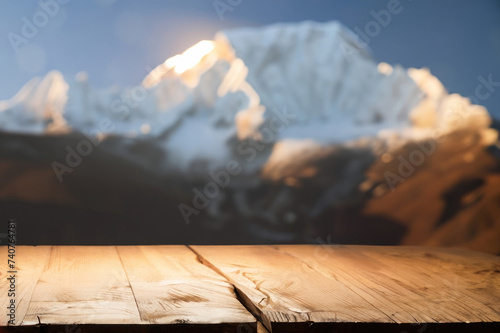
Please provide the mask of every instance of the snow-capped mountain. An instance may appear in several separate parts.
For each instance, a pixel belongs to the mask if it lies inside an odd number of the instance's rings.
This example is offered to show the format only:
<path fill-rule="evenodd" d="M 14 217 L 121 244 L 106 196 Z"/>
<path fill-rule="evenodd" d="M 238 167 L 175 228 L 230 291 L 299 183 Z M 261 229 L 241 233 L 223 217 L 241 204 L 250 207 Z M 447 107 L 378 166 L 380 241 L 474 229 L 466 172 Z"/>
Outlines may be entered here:
<path fill-rule="evenodd" d="M 304 22 L 299 24 L 280 24 L 259 28 L 244 28 L 220 32 L 210 41 L 202 41 L 183 53 L 170 58 L 156 68 L 137 87 L 94 90 L 84 72 L 68 83 L 58 71 L 49 72 L 45 78 L 33 78 L 12 99 L 0 102 L 0 131 L 46 136 L 81 133 L 94 138 L 103 152 L 161 177 L 174 174 L 200 183 L 212 181 L 214 172 L 231 168 L 234 172 L 227 188 L 238 193 L 235 197 L 241 211 L 258 211 L 244 198 L 246 189 L 257 187 L 262 181 L 282 182 L 289 187 L 299 186 L 301 179 L 311 179 L 319 174 L 314 165 L 317 161 L 332 158 L 336 167 L 331 179 L 316 195 L 315 203 L 303 209 L 309 214 L 318 214 L 324 207 L 356 190 L 365 177 L 364 172 L 374 159 L 397 150 L 409 142 L 433 140 L 462 129 L 480 132 L 486 145 L 496 141 L 496 131 L 489 129 L 490 118 L 485 107 L 470 104 L 469 100 L 456 94 L 448 94 L 441 83 L 426 69 L 408 69 L 374 61 L 369 52 L 358 43 L 356 35 L 337 22 L 325 23 Z M 222 197 L 210 202 L 208 211 L 217 213 Z M 273 210 L 268 210 L 263 218 L 272 221 L 276 219 Z M 152 149 L 135 149 L 137 142 Z M 67 176 L 60 168 L 58 176 Z"/>

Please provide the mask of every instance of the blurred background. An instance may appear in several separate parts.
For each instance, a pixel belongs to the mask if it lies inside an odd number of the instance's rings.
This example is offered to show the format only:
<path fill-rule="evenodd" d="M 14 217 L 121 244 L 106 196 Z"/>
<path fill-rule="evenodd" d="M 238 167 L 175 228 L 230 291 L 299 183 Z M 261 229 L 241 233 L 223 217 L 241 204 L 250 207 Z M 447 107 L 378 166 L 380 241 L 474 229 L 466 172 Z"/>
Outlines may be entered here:
<path fill-rule="evenodd" d="M 484 207 L 500 207 L 499 194 L 491 189 L 499 187 L 498 177 L 492 180 L 484 175 L 492 173 L 497 177 L 496 150 L 485 152 L 484 163 L 466 167 L 454 163 L 449 169 L 461 169 L 468 174 L 458 176 L 430 194 L 415 194 L 410 188 L 421 184 L 419 176 L 404 185 L 398 194 L 391 193 L 381 198 L 363 197 L 360 204 L 337 207 L 312 221 L 314 232 L 304 232 L 308 227 L 300 227 L 293 237 L 267 237 L 249 233 L 237 222 L 223 229 L 206 229 L 203 223 L 184 224 L 178 212 L 175 193 L 159 193 L 153 189 L 123 182 L 121 176 L 109 177 L 108 182 L 90 183 L 70 180 L 63 185 L 53 182 L 53 171 L 42 163 L 16 158 L 6 153 L 0 154 L 0 219 L 14 218 L 18 220 L 19 244 L 105 244 L 222 243 L 315 242 L 381 244 L 418 244 L 463 246 L 495 253 L 499 252 L 499 216 Z M 33 76 L 43 76 L 54 68 L 70 79 L 81 71 L 87 72 L 92 85 L 97 88 L 138 85 L 149 72 L 168 58 L 204 39 L 212 39 L 217 31 L 238 27 L 261 26 L 278 22 L 300 22 L 306 20 L 321 22 L 338 20 L 353 31 L 374 19 L 369 12 L 387 8 L 388 0 L 363 1 L 359 0 L 337 1 L 234 0 L 235 5 L 223 13 L 217 10 L 216 1 L 208 0 L 151 1 L 145 2 L 123 0 L 62 1 L 58 12 L 17 51 L 8 35 L 13 32 L 19 36 L 26 18 L 30 20 L 41 7 L 38 1 L 0 1 L 0 101 L 10 98 Z M 367 43 L 376 60 L 408 67 L 426 67 L 439 78 L 449 92 L 473 97 L 480 78 L 492 75 L 494 81 L 500 81 L 500 2 L 496 0 L 464 1 L 401 0 L 402 12 L 392 17 L 392 22 Z M 493 118 L 500 118 L 500 92 L 495 91 L 480 104 L 487 107 Z M 453 163 L 453 157 L 435 157 L 435 161 L 428 161 L 430 170 L 438 165 L 444 169 L 443 160 Z M 422 220 L 415 221 L 415 212 L 424 212 Z M 92 170 L 81 169 L 77 175 L 91 174 Z M 470 221 L 480 219 L 480 226 L 471 227 Z M 2 134 L 0 138 L 4 143 L 12 139 Z M 455 218 L 453 226 L 442 227 Z M 93 168 L 99 168 L 97 159 Z"/>
<path fill-rule="evenodd" d="M 338 20 L 351 29 L 362 28 L 373 19 L 369 12 L 387 8 L 388 0 L 362 1 L 329 1 L 241 0 L 239 5 L 219 16 L 212 0 L 150 1 L 146 4 L 135 1 L 94 0 L 82 2 L 69 0 L 38 34 L 18 53 L 14 52 L 6 35 L 11 32 L 20 34 L 24 17 L 31 18 L 39 8 L 37 1 L 12 1 L 2 0 L 0 16 L 0 80 L 0 99 L 10 98 L 34 75 L 43 75 L 55 68 L 70 78 L 80 71 L 86 71 L 95 87 L 107 87 L 111 85 L 133 86 L 139 84 L 149 71 L 173 55 L 181 52 L 203 39 L 212 39 L 217 31 L 236 27 L 259 26 L 280 22 L 297 22 L 308 20 L 323 22 Z M 409 67 L 428 67 L 443 83 L 448 90 L 465 96 L 473 95 L 478 76 L 492 74 L 494 78 L 500 77 L 500 2 L 495 0 L 465 1 L 400 0 L 403 11 L 392 18 L 392 22 L 367 44 L 377 60 Z M 499 116 L 500 94 L 496 93 L 483 103 L 489 111 Z"/>

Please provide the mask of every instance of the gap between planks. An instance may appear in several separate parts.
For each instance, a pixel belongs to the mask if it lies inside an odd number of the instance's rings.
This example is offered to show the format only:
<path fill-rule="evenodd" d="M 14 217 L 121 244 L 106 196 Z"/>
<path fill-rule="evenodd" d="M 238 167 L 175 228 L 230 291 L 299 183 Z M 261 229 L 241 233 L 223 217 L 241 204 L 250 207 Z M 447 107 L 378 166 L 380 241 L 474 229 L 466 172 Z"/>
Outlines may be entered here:
<path fill-rule="evenodd" d="M 28 314 L 28 309 L 32 302 L 34 296 L 35 290 L 40 283 L 43 273 L 49 269 L 51 264 L 54 259 L 54 246 L 41 246 L 37 247 L 27 246 L 19 248 L 23 251 L 42 253 L 43 259 L 36 255 L 27 256 L 35 261 L 27 266 L 30 277 L 33 283 L 25 284 L 29 287 L 24 291 L 23 305 L 25 308 L 18 312 L 18 317 L 16 321 L 20 323 L 21 327 L 24 325 Z M 218 276 L 233 290 L 234 294 L 233 298 L 251 317 L 256 318 L 253 312 L 247 309 L 247 304 L 251 304 L 251 302 L 246 302 L 242 300 L 245 296 L 223 275 L 216 269 L 209 265 L 192 249 L 188 246 L 183 246 L 187 252 L 193 253 L 194 259 L 204 267 Z M 118 258 L 117 266 L 123 271 L 123 282 L 127 282 L 131 295 L 134 299 L 133 303 L 141 321 L 143 320 L 141 309 L 139 305 L 139 300 L 134 290 L 130 275 L 123 260 L 124 260 L 123 254 L 119 251 L 117 246 L 109 246 L 113 248 L 110 253 L 114 252 Z M 256 324 L 256 328 L 257 332 L 268 333 L 268 331 L 257 317 Z M 34 319 L 37 325 L 46 325 L 47 323 L 35 313 Z M 25 324 L 31 326 L 35 322 Z M 48 323 L 50 326 L 54 323 Z M 34 317 L 32 312 L 31 317 Z"/>
<path fill-rule="evenodd" d="M 127 270 L 126 270 L 121 256 L 116 246 L 112 246 L 115 250 L 120 261 L 120 263 L 124 272 L 131 291 L 136 305 L 140 320 L 143 320 L 142 313 L 141 315 L 141 310 L 138 303 L 137 298 L 134 291 L 134 287 L 133 289 L 132 286 Z"/>
<path fill-rule="evenodd" d="M 142 321 L 151 324 L 173 324 L 177 323 L 206 324 L 215 323 L 250 324 L 253 331 L 257 322 L 254 317 L 237 299 L 231 284 L 213 270 L 199 262 L 196 255 L 184 245 L 174 246 L 121 246 L 117 247 L 127 274 L 124 278 L 133 290 L 137 305 L 141 314 Z"/>
<path fill-rule="evenodd" d="M 402 325 L 436 325 L 436 331 L 440 327 L 445 331 L 455 331 L 453 325 L 468 325 L 467 331 L 475 325 L 482 330 L 500 326 L 500 309 L 496 303 L 500 294 L 495 286 L 500 276 L 493 276 L 498 273 L 498 257 L 454 249 L 407 247 L 336 246 L 326 248 L 333 250 L 322 254 L 315 252 L 319 247 L 305 246 L 279 246 L 236 246 L 227 251 L 221 251 L 213 246 L 191 246 L 199 260 L 226 278 L 241 292 L 240 299 L 247 308 L 270 327 L 289 332 L 291 323 L 306 325 L 314 323 L 332 329 L 360 323 L 366 325 L 378 325 L 384 329 L 402 331 Z M 269 280 L 282 281 L 283 276 L 275 271 L 280 264 L 286 269 L 299 271 L 300 265 L 307 272 L 290 277 L 290 281 L 281 282 L 278 289 L 274 283 L 265 285 L 261 283 Z M 301 283 L 306 290 L 302 292 L 299 302 L 290 307 L 290 301 L 297 299 L 297 293 L 283 294 L 284 288 L 295 288 Z M 335 294 L 318 292 L 314 286 L 323 286 L 327 283 L 335 290 Z M 328 259 L 328 265 L 309 265 L 309 263 Z M 243 266 L 233 261 L 235 257 L 247 260 Z M 330 297 L 317 304 L 315 297 L 325 297 Z M 381 303 L 380 309 L 374 306 L 373 301 L 378 299 Z M 284 303 L 270 301 L 282 298 Z M 403 301 L 401 295 L 405 296 L 410 302 Z M 261 265 L 261 269 L 255 270 L 256 265 Z M 270 259 L 272 254 L 276 255 L 275 260 Z M 258 279 L 253 279 L 252 275 L 257 275 Z M 373 288 L 361 288 L 366 285 Z M 337 321 L 337 314 L 341 315 Z"/>
<path fill-rule="evenodd" d="M 205 258 L 199 253 L 190 246 L 188 245 L 185 246 L 195 254 L 198 261 L 203 265 L 209 268 L 224 278 L 233 288 L 237 299 L 256 319 L 259 325 L 258 324 L 257 332 L 267 333 L 272 332 L 272 328 L 271 323 L 254 304 L 246 294 L 232 282 L 232 280 L 227 276 L 219 269 Z"/>

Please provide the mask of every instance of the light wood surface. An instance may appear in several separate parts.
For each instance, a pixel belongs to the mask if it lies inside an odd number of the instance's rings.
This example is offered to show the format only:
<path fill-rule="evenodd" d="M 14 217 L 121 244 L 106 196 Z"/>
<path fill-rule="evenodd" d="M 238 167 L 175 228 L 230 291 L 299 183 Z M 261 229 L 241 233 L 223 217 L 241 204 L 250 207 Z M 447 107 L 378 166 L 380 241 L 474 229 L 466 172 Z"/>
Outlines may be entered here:
<path fill-rule="evenodd" d="M 204 265 L 198 262 L 194 253 L 185 246 L 125 246 L 117 248 L 132 288 L 142 320 L 155 324 L 190 323 L 218 323 L 225 322 L 248 323 L 255 322 L 255 318 L 247 311 L 237 299 L 233 288 L 223 277 Z"/>
<path fill-rule="evenodd" d="M 336 331 L 341 332 L 413 332 L 500 332 L 500 260 L 497 256 L 450 248 L 393 247 L 317 245 L 277 245 L 272 246 L 16 246 L 17 282 L 16 330 L 20 332 L 38 332 L 42 326 L 47 332 L 135 331 L 248 332 Z M 0 261 L 0 305 L 5 308 L 9 301 L 7 294 L 7 251 L 4 245 L 0 250 L 5 259 Z M 1 311 L 0 333 L 7 329 L 6 311 Z"/>
<path fill-rule="evenodd" d="M 338 280 L 345 284 L 353 294 L 359 294 L 373 306 L 384 312 L 387 318 L 399 323 L 416 322 L 455 322 L 500 321 L 500 295 L 499 291 L 500 281 L 500 274 L 494 272 L 499 269 L 498 261 L 481 254 L 475 254 L 464 257 L 459 255 L 460 251 L 441 250 L 435 251 L 416 248 L 401 248 L 395 251 L 391 248 L 383 249 L 373 247 L 357 246 L 316 249 L 310 247 L 278 246 L 279 250 L 292 255 L 322 274 Z M 328 264 L 321 264 L 323 258 L 318 251 L 328 251 Z"/>
<path fill-rule="evenodd" d="M 500 259 L 495 256 L 461 250 L 408 247 L 393 247 L 305 245 L 290 245 L 286 246 L 236 246 L 226 247 L 194 246 L 195 251 L 247 296 L 248 307 L 253 307 L 262 317 L 267 328 L 283 327 L 277 324 L 300 322 L 347 323 L 353 322 L 376 323 L 407 323 L 415 325 L 422 323 L 461 323 L 500 322 Z"/>
<path fill-rule="evenodd" d="M 94 323 L 99 324 L 108 322 L 112 324 L 133 324 L 140 323 L 139 313 L 132 292 L 115 247 L 111 246 L 95 247 L 65 246 L 53 246 L 49 262 L 41 274 L 33 294 L 27 314 L 23 321 L 24 325 L 36 325 L 40 321 L 46 324 L 73 324 Z"/>
<path fill-rule="evenodd" d="M 20 323 L 27 311 L 32 298 L 33 291 L 37 285 L 40 276 L 47 264 L 50 257 L 51 246 L 39 246 L 35 247 L 29 246 L 23 246 L 17 247 L 14 259 L 17 278 L 15 291 L 17 304 L 16 311 L 16 322 Z M 0 311 L 0 325 L 6 325 L 8 319 L 5 310 L 11 299 L 8 295 L 9 284 L 7 279 L 10 275 L 8 265 L 8 250 L 7 246 L 0 246 L 0 304 L 2 311 Z"/>

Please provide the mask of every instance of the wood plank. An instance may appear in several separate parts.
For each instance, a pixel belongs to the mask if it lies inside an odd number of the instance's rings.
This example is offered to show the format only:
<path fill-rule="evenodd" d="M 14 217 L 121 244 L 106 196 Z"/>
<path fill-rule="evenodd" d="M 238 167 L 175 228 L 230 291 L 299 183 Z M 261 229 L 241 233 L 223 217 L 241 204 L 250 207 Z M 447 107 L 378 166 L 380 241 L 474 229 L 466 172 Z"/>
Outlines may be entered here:
<path fill-rule="evenodd" d="M 44 324 L 58 324 L 62 325 L 75 324 L 141 324 L 140 318 L 133 294 L 115 247 L 111 246 L 94 246 L 90 247 L 78 246 L 54 246 L 49 261 L 40 277 L 33 293 L 30 305 L 22 325 L 36 325 L 39 321 Z"/>
<path fill-rule="evenodd" d="M 22 322 L 28 309 L 28 306 L 32 297 L 32 293 L 43 270 L 49 259 L 51 250 L 51 246 L 39 246 L 35 247 L 27 246 L 16 246 L 15 261 L 17 272 L 15 297 L 16 301 L 16 318 L 14 322 L 16 325 Z M 7 326 L 8 318 L 5 310 L 10 302 L 8 295 L 9 284 L 7 278 L 9 274 L 8 262 L 8 246 L 0 246 L 0 306 L 2 310 L 0 313 L 0 326 Z"/>
<path fill-rule="evenodd" d="M 193 246 L 192 248 L 209 264 L 226 276 L 246 297 L 255 312 L 262 316 L 263 322 L 269 330 L 274 329 L 274 323 L 308 322 L 316 316 L 321 316 L 320 320 L 326 322 L 394 322 L 386 314 L 374 307 L 359 295 L 353 293 L 342 283 L 330 277 L 325 276 L 302 264 L 299 260 L 288 254 L 279 251 L 269 246 Z"/>
<path fill-rule="evenodd" d="M 462 250 L 413 247 L 334 246 L 276 246 L 279 250 L 292 255 L 324 275 L 335 277 L 350 287 L 355 292 L 370 300 L 372 304 L 401 323 L 410 322 L 405 317 L 410 316 L 420 323 L 433 322 L 441 323 L 450 322 L 491 322 L 500 321 L 500 259 L 494 256 Z M 324 256 L 318 255 L 319 251 L 323 251 Z"/>
<path fill-rule="evenodd" d="M 216 246 L 193 246 L 194 250 L 210 265 L 219 270 L 243 293 L 255 312 L 261 315 L 266 326 L 274 331 L 297 329 L 296 323 L 323 323 L 325 329 L 339 328 L 341 323 L 391 324 L 382 329 L 403 330 L 401 323 L 412 325 L 423 323 L 447 323 L 439 328 L 449 327 L 450 331 L 458 328 L 448 324 L 471 322 L 488 324 L 500 322 L 498 307 L 500 303 L 498 277 L 499 257 L 467 252 L 455 253 L 449 250 L 423 249 L 419 252 L 414 248 L 390 247 L 370 247 L 291 245 L 274 247 L 236 246 L 224 247 Z M 489 329 L 484 326 L 474 326 L 475 329 Z M 432 261 L 433 256 L 444 259 Z M 484 272 L 479 275 L 474 277 L 475 272 Z"/>
<path fill-rule="evenodd" d="M 202 324 L 233 323 L 236 329 L 238 325 L 255 330 L 257 321 L 238 300 L 232 286 L 220 275 L 198 261 L 196 255 L 185 246 L 121 246 L 117 249 L 131 285 L 136 299 L 142 320 L 152 324 L 168 324 L 181 323 Z"/>
<path fill-rule="evenodd" d="M 17 286 L 19 294 L 17 317 L 23 316 L 22 325 L 8 329 L 23 332 L 45 332 L 147 331 L 196 332 L 207 331 L 230 332 L 278 332 L 320 331 L 363 332 L 495 332 L 500 331 L 500 257 L 458 249 L 410 247 L 337 246 L 325 245 L 281 245 L 277 246 L 107 246 L 17 247 L 17 258 L 19 277 Z M 0 281 L 1 301 L 6 306 L 5 262 L 0 261 Z"/>

